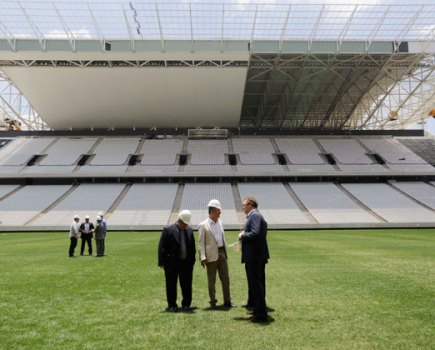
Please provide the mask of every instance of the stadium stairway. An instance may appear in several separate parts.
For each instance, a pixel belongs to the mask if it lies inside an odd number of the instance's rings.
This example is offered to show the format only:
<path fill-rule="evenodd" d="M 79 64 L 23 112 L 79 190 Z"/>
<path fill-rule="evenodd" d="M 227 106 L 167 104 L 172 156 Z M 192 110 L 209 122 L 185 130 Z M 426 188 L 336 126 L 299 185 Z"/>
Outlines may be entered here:
<path fill-rule="evenodd" d="M 185 185 L 182 183 L 180 183 L 177 190 L 175 199 L 172 207 L 171 214 L 168 220 L 167 224 L 173 223 L 174 222 L 178 219 L 178 215 L 181 209 L 181 204 L 183 196 Z"/>

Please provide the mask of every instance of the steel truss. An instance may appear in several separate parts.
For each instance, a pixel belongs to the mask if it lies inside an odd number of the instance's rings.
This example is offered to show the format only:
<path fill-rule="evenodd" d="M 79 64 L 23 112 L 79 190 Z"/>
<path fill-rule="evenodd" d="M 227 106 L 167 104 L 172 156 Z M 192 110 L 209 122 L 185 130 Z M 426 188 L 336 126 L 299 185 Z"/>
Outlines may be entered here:
<path fill-rule="evenodd" d="M 431 109 L 430 104 L 434 97 L 435 89 L 434 56 L 427 54 L 413 54 L 397 52 L 392 54 L 310 54 L 252 54 L 249 66 L 241 117 L 241 127 L 254 128 L 329 130 L 346 129 L 400 129 L 421 119 Z M 397 125 L 388 123 L 388 112 L 392 110 L 397 111 L 401 117 Z"/>
<path fill-rule="evenodd" d="M 427 56 L 410 66 L 405 75 L 399 80 L 391 79 L 387 79 L 381 84 L 375 86 L 367 95 L 364 101 L 359 104 L 355 112 L 343 127 L 347 129 L 390 130 L 402 129 L 417 124 L 424 124 L 429 112 L 433 109 L 435 97 L 435 56 Z M 397 113 L 397 120 L 391 120 L 389 115 L 392 111 Z"/>
<path fill-rule="evenodd" d="M 9 79 L 5 73 L 0 70 L 0 121 L 7 120 L 5 119 L 18 120 L 21 124 L 21 128 L 24 130 L 49 130 L 48 126 L 40 116 L 31 104 L 21 92 L 14 86 L 13 82 Z"/>
<path fill-rule="evenodd" d="M 93 68 L 98 67 L 107 68 L 114 67 L 118 68 L 127 67 L 134 67 L 138 68 L 147 67 L 162 67 L 160 68 L 175 67 L 180 68 L 184 67 L 188 68 L 197 67 L 244 67 L 248 66 L 248 61 L 236 60 L 153 60 L 138 60 L 134 61 L 128 60 L 0 60 L 0 66 L 10 67 L 12 66 L 29 67 L 66 67 Z"/>
<path fill-rule="evenodd" d="M 346 54 L 324 55 L 308 54 L 252 54 L 250 61 L 210 60 L 193 61 L 181 60 L 157 60 L 135 61 L 91 60 L 87 61 L 71 60 L 16 60 L 0 61 L 0 66 L 85 68 L 92 67 L 111 68 L 134 67 L 138 68 L 151 67 L 169 68 L 216 67 L 249 67 L 241 116 L 241 127 L 284 129 L 316 129 L 320 130 L 355 129 L 400 129 L 422 121 L 433 107 L 435 88 L 435 59 L 433 55 L 423 54 Z M 0 106 L 4 118 L 19 119 L 28 130 L 43 130 L 49 128 L 32 106 L 4 73 L 0 73 Z M 391 122 L 388 116 L 390 111 L 396 111 L 400 117 L 398 121 Z"/>

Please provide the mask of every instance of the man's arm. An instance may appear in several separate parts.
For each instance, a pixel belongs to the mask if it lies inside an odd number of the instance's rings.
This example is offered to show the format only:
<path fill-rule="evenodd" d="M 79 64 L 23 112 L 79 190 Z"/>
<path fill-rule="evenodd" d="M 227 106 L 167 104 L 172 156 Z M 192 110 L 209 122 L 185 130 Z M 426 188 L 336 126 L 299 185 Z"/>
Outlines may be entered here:
<path fill-rule="evenodd" d="M 257 239 L 260 234 L 261 220 L 261 219 L 260 215 L 258 215 L 252 214 L 249 219 L 250 221 L 250 226 L 249 224 L 250 229 L 248 231 L 244 231 L 242 235 L 241 236 L 242 242 L 244 241 L 248 241 Z"/>
<path fill-rule="evenodd" d="M 200 225 L 198 228 L 199 236 L 198 242 L 199 258 L 202 266 L 205 267 L 207 263 L 207 260 L 205 254 L 206 249 L 205 246 L 205 239 L 206 231 L 204 225 Z"/>
<path fill-rule="evenodd" d="M 158 247 L 158 266 L 160 267 L 164 267 L 164 256 L 166 255 L 166 251 L 167 239 L 168 234 L 165 228 L 163 228 L 161 236 Z"/>
<path fill-rule="evenodd" d="M 193 264 L 195 263 L 196 259 L 196 247 L 195 238 L 193 232 L 192 228 L 191 230 L 190 228 L 190 233 L 192 236 L 190 242 L 191 240 L 191 250 L 193 253 Z"/>

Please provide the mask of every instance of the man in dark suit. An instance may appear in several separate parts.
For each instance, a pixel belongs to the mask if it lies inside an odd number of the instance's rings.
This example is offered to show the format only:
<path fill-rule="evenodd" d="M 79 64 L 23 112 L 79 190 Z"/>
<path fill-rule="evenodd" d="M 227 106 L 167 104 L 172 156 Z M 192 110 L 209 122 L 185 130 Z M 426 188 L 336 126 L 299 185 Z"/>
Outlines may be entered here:
<path fill-rule="evenodd" d="M 164 227 L 161 236 L 158 248 L 158 266 L 165 269 L 166 294 L 168 306 L 167 311 L 174 312 L 178 310 L 177 300 L 177 281 L 179 277 L 183 297 L 181 304 L 184 311 L 189 311 L 192 299 L 192 278 L 196 252 L 195 241 L 192 230 L 189 226 L 191 219 L 191 213 L 187 210 L 182 210 L 179 214 L 178 219 L 176 223 Z"/>
<path fill-rule="evenodd" d="M 81 241 L 82 239 L 81 246 L 80 255 L 82 256 L 84 255 L 85 245 L 87 242 L 89 256 L 92 256 L 92 239 L 93 237 L 94 227 L 93 223 L 88 220 L 90 219 L 88 215 L 86 215 L 85 218 L 85 222 L 81 223 L 79 230 L 81 234 Z"/>
<path fill-rule="evenodd" d="M 268 318 L 267 313 L 267 308 L 265 298 L 266 293 L 265 276 L 265 265 L 270 257 L 267 242 L 267 223 L 258 210 L 258 203 L 254 197 L 246 197 L 243 202 L 243 208 L 244 212 L 247 216 L 247 220 L 243 231 L 239 233 L 239 238 L 242 242 L 242 263 L 245 263 L 245 267 L 248 284 L 248 304 L 251 303 L 253 308 L 253 314 L 249 321 L 256 322 L 267 322 Z"/>

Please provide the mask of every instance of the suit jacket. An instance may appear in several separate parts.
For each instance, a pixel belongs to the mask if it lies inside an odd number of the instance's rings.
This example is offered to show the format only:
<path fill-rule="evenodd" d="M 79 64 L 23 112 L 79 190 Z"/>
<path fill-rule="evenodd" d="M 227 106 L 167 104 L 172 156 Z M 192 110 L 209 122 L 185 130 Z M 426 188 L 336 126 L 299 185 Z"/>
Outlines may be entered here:
<path fill-rule="evenodd" d="M 257 209 L 249 213 L 242 238 L 242 263 L 252 264 L 253 263 L 262 262 L 267 263 L 269 257 L 269 253 L 267 241 L 267 223 Z"/>
<path fill-rule="evenodd" d="M 87 233 L 84 232 L 85 228 L 85 223 L 81 223 L 80 228 L 81 238 L 86 238 L 90 237 L 91 238 L 93 237 L 94 227 L 93 223 L 91 222 L 89 222 L 89 232 Z"/>
<path fill-rule="evenodd" d="M 161 236 L 158 247 L 158 265 L 167 267 L 177 263 L 181 260 L 179 259 L 181 246 L 180 243 L 180 232 L 178 226 L 175 224 L 164 226 Z M 195 256 L 196 252 L 195 241 L 192 229 L 188 226 L 185 231 L 186 231 L 186 251 L 187 255 L 186 259 L 193 265 L 195 262 Z"/>
<path fill-rule="evenodd" d="M 98 223 L 97 221 L 95 229 L 95 240 L 103 240 L 105 238 L 104 234 L 103 227 L 102 223 Z"/>
<path fill-rule="evenodd" d="M 218 260 L 218 244 L 214 236 L 210 226 L 209 219 L 207 219 L 202 222 L 198 225 L 199 239 L 198 244 L 200 261 L 207 260 L 207 262 L 212 262 Z M 227 259 L 226 245 L 225 238 L 225 234 L 223 234 L 223 240 L 224 246 L 225 256 Z M 217 221 L 221 224 L 220 220 Z"/>

